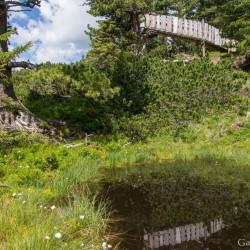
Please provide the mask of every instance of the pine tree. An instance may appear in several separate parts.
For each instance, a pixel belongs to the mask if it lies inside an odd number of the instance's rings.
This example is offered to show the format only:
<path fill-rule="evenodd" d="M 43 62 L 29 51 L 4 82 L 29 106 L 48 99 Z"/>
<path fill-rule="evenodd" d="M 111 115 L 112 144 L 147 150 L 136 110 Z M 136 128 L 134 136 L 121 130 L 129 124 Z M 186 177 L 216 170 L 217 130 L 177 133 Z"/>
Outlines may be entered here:
<path fill-rule="evenodd" d="M 11 83 L 12 69 L 18 67 L 27 68 L 36 68 L 33 64 L 24 61 L 20 62 L 15 61 L 16 57 L 23 51 L 29 48 L 32 45 L 29 43 L 22 47 L 17 48 L 12 51 L 9 51 L 8 46 L 8 41 L 7 39 L 10 34 L 8 31 L 8 18 L 9 12 L 14 11 L 13 7 L 19 6 L 23 8 L 27 8 L 31 9 L 36 6 L 40 6 L 40 0 L 28 0 L 24 1 L 0 0 L 0 65 L 1 74 L 0 75 L 0 130 L 14 130 L 37 131 L 41 131 L 38 127 L 38 120 L 31 114 L 28 111 L 17 99 L 14 91 L 12 81 Z"/>

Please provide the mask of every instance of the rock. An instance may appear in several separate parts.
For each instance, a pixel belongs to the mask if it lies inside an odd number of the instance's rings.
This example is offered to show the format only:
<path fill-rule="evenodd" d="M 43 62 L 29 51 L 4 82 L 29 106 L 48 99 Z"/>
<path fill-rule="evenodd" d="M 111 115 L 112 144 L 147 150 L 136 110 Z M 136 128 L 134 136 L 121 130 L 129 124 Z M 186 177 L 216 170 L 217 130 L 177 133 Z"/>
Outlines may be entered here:
<path fill-rule="evenodd" d="M 250 51 L 249 51 L 244 55 L 240 56 L 239 55 L 233 63 L 233 68 L 241 68 L 243 70 L 247 70 L 245 69 L 250 68 Z"/>
<path fill-rule="evenodd" d="M 235 122 L 237 123 L 233 123 L 231 126 L 232 129 L 237 130 L 245 125 L 245 123 L 243 122 Z"/>

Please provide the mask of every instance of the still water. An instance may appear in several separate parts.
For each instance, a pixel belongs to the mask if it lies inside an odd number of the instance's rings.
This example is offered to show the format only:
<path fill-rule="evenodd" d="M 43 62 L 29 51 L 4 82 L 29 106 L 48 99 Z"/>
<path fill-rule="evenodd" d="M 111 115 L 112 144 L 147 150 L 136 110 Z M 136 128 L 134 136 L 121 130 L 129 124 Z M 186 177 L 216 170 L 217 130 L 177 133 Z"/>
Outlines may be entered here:
<path fill-rule="evenodd" d="M 156 232 L 178 227 L 202 222 L 206 225 L 210 225 L 211 221 L 218 219 L 222 219 L 226 226 L 223 230 L 217 232 L 206 239 L 194 240 L 178 244 L 161 247 L 158 249 L 177 249 L 212 250 L 221 249 L 225 250 L 236 249 L 243 249 L 237 244 L 239 239 L 250 239 L 250 204 L 249 191 L 245 182 L 234 177 L 237 167 L 234 162 L 214 161 L 207 161 L 198 160 L 196 161 L 180 161 L 157 163 L 144 164 L 103 170 L 103 178 L 101 184 L 101 197 L 106 200 L 110 201 L 114 215 L 121 220 L 114 226 L 114 230 L 118 233 L 123 233 L 122 238 L 123 239 L 121 249 L 138 250 L 147 249 L 143 240 L 144 233 Z"/>

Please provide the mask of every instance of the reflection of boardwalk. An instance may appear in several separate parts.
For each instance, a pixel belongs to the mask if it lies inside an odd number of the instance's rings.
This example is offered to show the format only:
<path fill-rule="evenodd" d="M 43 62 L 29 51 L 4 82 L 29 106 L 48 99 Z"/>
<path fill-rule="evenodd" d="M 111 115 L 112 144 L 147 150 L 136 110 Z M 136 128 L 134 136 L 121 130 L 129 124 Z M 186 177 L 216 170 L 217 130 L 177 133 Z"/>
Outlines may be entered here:
<path fill-rule="evenodd" d="M 171 37 L 176 37 L 185 40 L 190 40 L 196 42 L 205 42 L 206 47 L 214 49 L 222 50 L 226 50 L 225 47 L 229 42 L 229 40 L 221 37 L 219 29 L 202 22 L 191 20 L 184 19 L 173 16 L 169 16 L 152 14 L 146 14 L 145 17 L 145 22 L 141 25 L 145 32 L 146 32 L 164 35 Z"/>
<path fill-rule="evenodd" d="M 198 240 L 202 238 L 206 239 L 208 237 L 224 228 L 225 226 L 222 221 L 223 220 L 219 220 L 215 220 L 210 222 L 210 226 L 209 228 L 201 222 L 201 223 L 192 224 L 184 226 L 177 227 L 173 229 L 170 229 L 162 231 L 150 233 L 145 233 L 144 236 L 144 241 L 145 249 L 158 249 L 159 247 L 180 244 L 183 242 L 191 241 L 192 240 Z"/>

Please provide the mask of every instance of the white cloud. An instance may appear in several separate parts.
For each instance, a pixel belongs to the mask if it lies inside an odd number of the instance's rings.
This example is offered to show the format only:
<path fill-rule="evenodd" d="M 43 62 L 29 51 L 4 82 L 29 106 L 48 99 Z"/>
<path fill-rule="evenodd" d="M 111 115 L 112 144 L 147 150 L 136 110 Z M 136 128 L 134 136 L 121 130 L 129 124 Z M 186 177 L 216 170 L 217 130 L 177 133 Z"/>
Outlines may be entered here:
<path fill-rule="evenodd" d="M 49 0 L 45 1 L 42 1 L 41 6 L 39 9 L 40 15 L 34 19 L 28 18 L 26 25 L 23 25 L 15 19 L 16 23 L 12 26 L 16 26 L 18 31 L 18 35 L 13 37 L 12 42 L 13 44 L 22 45 L 31 40 L 35 46 L 30 53 L 30 60 L 37 63 L 49 61 L 54 62 L 68 62 L 73 61 L 89 49 L 89 39 L 84 31 L 87 30 L 87 25 L 96 26 L 95 18 L 87 13 L 88 7 L 86 6 L 82 6 L 83 0 Z"/>
<path fill-rule="evenodd" d="M 21 19 L 25 20 L 27 19 L 27 15 L 23 12 L 21 11 L 21 7 L 17 6 L 15 9 L 15 11 L 11 13 L 10 18 L 9 16 L 9 21 L 12 21 L 16 19 L 22 20 Z"/>

